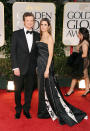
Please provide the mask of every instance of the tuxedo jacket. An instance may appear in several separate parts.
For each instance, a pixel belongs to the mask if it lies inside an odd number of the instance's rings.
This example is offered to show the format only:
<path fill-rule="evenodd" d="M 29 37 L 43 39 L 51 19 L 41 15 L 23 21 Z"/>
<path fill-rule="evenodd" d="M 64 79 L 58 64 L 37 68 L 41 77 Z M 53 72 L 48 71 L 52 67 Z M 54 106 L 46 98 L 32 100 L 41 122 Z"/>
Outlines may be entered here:
<path fill-rule="evenodd" d="M 33 74 L 35 71 L 36 66 L 37 62 L 36 58 L 37 56 L 37 50 L 36 41 L 39 41 L 40 39 L 40 34 L 37 32 L 33 31 L 33 41 L 32 45 L 31 52 L 29 52 L 28 46 L 26 38 L 24 31 L 24 29 L 20 29 L 20 30 L 13 32 L 12 36 L 11 45 L 11 61 L 13 70 L 15 68 L 19 68 L 20 70 L 20 74 L 22 75 L 26 75 L 28 72 Z"/>

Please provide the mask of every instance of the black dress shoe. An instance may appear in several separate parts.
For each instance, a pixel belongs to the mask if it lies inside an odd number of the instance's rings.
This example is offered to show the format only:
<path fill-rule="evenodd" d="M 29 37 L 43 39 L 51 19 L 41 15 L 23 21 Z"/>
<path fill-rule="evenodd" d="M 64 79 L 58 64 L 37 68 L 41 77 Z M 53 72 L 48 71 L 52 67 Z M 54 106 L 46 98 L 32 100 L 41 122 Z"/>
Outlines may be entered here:
<path fill-rule="evenodd" d="M 23 111 L 23 114 L 27 117 L 25 118 L 30 119 L 31 117 L 30 113 L 28 112 Z"/>
<path fill-rule="evenodd" d="M 22 115 L 20 113 L 16 113 L 15 116 L 16 119 L 20 119 L 20 115 Z"/>
<path fill-rule="evenodd" d="M 69 96 L 75 92 L 73 91 L 69 94 L 66 93 L 65 96 Z"/>
<path fill-rule="evenodd" d="M 89 92 L 90 94 L 90 89 L 87 93 L 82 95 L 82 97 L 85 97 Z"/>

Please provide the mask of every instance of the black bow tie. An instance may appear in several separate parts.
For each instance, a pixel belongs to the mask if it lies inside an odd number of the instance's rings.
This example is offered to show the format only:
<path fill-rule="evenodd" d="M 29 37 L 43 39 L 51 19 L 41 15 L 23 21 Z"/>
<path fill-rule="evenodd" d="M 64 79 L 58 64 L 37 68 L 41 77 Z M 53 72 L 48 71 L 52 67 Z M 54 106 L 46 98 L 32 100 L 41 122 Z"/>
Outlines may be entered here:
<path fill-rule="evenodd" d="M 31 34 L 34 32 L 32 31 L 27 31 L 26 34 L 30 33 Z"/>

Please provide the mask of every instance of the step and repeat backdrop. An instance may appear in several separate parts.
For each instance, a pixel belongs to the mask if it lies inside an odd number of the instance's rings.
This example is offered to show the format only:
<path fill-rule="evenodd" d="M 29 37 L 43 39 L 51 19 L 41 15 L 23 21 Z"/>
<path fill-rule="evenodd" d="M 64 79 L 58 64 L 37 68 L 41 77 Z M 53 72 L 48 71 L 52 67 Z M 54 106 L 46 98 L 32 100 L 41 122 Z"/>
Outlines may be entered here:
<path fill-rule="evenodd" d="M 90 31 L 90 2 L 67 2 L 64 7 L 63 27 L 62 38 L 63 44 L 70 47 L 71 46 L 76 46 L 78 44 L 79 40 L 77 36 L 78 31 L 80 27 L 85 27 L 89 29 Z M 34 14 L 35 18 L 35 25 L 34 29 L 37 31 L 39 31 L 39 24 L 41 19 L 47 17 L 51 21 L 52 31 L 53 38 L 55 39 L 55 19 L 56 9 L 54 4 L 53 3 L 49 3 L 33 2 L 15 2 L 13 5 L 12 13 L 13 17 L 13 31 L 18 30 L 22 28 L 23 28 L 23 21 L 22 17 L 25 12 L 32 12 Z M 3 46 L 4 44 L 5 38 L 4 33 L 4 7 L 2 3 L 0 2 L 0 36 L 0 46 Z"/>
<path fill-rule="evenodd" d="M 87 2 L 83 3 L 85 2 L 81 3 L 83 2 L 73 2 L 75 3 L 71 2 L 69 2 L 65 4 L 64 8 L 64 12 L 63 25 L 63 41 L 64 45 L 69 46 L 76 46 L 79 42 L 79 40 L 77 36 L 78 31 L 80 27 L 84 27 L 88 28 L 89 32 L 90 30 L 90 2 L 86 3 Z"/>
<path fill-rule="evenodd" d="M 0 47 L 4 45 L 4 6 L 0 1 Z"/>
<path fill-rule="evenodd" d="M 35 18 L 35 23 L 34 30 L 35 30 L 39 32 L 39 24 L 41 19 L 43 18 L 47 18 L 51 21 L 52 31 L 53 38 L 55 39 L 55 18 L 56 8 L 54 3 L 49 3 L 33 2 L 15 2 L 13 5 L 12 13 L 13 17 L 13 21 L 12 19 L 13 25 L 13 31 L 18 30 L 22 28 L 23 28 L 24 24 L 23 26 L 23 19 L 22 17 L 25 12 L 32 12 L 34 14 Z M 4 7 L 1 1 L 0 3 L 0 47 L 4 45 L 5 41 L 4 43 L 5 40 L 4 31 L 5 26 L 4 28 Z"/>
<path fill-rule="evenodd" d="M 22 17 L 25 12 L 32 12 L 34 14 L 35 18 L 35 23 L 34 30 L 39 31 L 39 24 L 41 19 L 43 18 L 47 18 L 51 21 L 52 31 L 53 38 L 55 39 L 55 15 L 56 11 L 55 6 L 53 3 L 49 3 L 33 2 L 15 2 L 13 5 L 13 31 L 23 28 L 23 21 Z"/>

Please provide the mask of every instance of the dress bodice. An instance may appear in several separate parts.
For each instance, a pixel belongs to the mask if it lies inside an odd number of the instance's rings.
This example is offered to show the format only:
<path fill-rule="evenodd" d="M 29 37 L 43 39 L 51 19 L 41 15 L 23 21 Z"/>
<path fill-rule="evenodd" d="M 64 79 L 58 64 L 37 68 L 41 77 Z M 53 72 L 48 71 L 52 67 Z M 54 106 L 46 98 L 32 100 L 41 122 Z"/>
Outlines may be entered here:
<path fill-rule="evenodd" d="M 39 58 L 40 56 L 45 58 L 46 55 L 47 59 L 49 54 L 48 51 L 48 44 L 47 44 L 43 42 L 38 42 L 37 45 Z"/>

